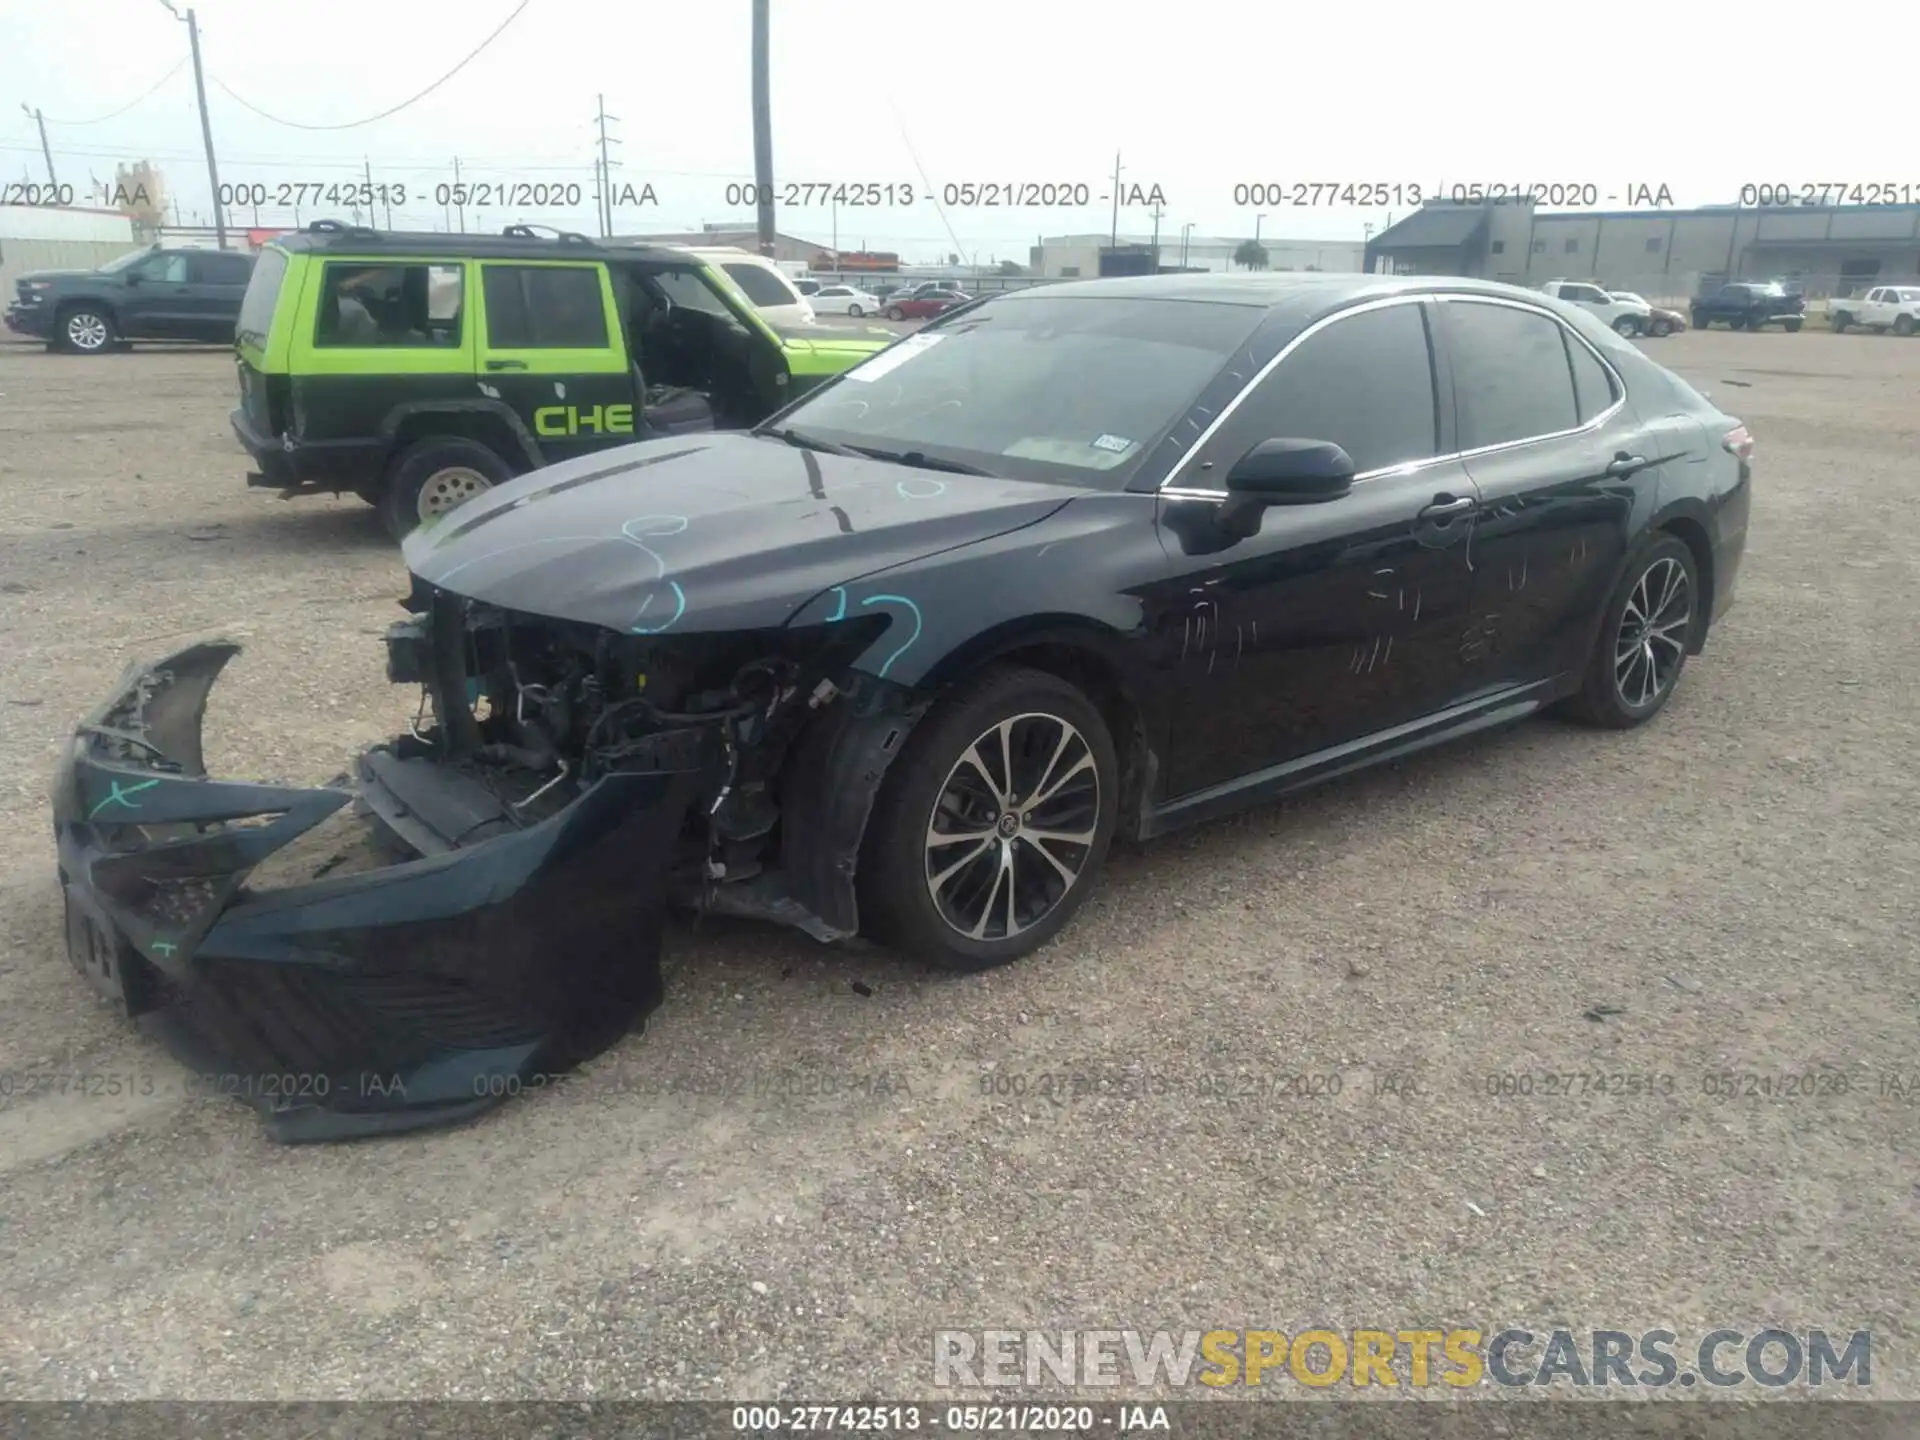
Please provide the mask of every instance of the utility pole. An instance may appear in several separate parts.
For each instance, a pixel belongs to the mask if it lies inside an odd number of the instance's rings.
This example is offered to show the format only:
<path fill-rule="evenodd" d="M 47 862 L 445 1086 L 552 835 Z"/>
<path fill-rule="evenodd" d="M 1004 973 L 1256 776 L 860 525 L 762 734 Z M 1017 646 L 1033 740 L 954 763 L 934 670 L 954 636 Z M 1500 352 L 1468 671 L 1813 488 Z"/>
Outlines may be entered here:
<path fill-rule="evenodd" d="M 608 145 L 621 143 L 616 139 L 610 140 L 606 130 L 607 121 L 612 120 L 617 122 L 619 117 L 606 115 L 603 94 L 598 99 L 598 114 L 600 190 L 599 201 L 601 232 L 603 239 L 613 235 L 613 207 L 610 170 L 611 164 L 608 154 Z"/>
<path fill-rule="evenodd" d="M 770 257 L 775 253 L 775 226 L 770 94 L 770 75 L 769 0 L 752 0 L 752 111 L 756 180 L 758 246 L 761 254 Z"/>
<path fill-rule="evenodd" d="M 189 8 L 183 17 L 170 0 L 159 0 L 165 8 L 188 27 L 197 98 L 214 210 L 217 247 L 226 249 L 226 229 L 224 209 L 220 202 L 220 186 L 206 97 L 195 10 Z"/>
<path fill-rule="evenodd" d="M 1190 234 L 1194 226 L 1194 222 L 1187 222 L 1182 226 L 1181 238 L 1180 265 L 1183 271 L 1187 268 Z"/>
<path fill-rule="evenodd" d="M 363 173 L 367 197 L 368 223 L 370 227 L 377 224 L 373 186 L 371 177 L 370 160 L 363 155 Z"/>
<path fill-rule="evenodd" d="M 464 193 L 461 185 L 459 157 L 455 156 L 453 160 L 454 185 L 453 190 L 455 211 L 458 218 L 459 233 L 465 234 L 464 215 Z"/>
<path fill-rule="evenodd" d="M 1120 204 L 1122 163 L 1120 153 L 1116 151 L 1116 159 L 1113 178 L 1112 223 L 1110 237 L 1110 249 L 1117 248 L 1118 213 Z"/>
<path fill-rule="evenodd" d="M 39 109 L 29 107 L 23 101 L 21 109 L 33 118 L 37 124 L 48 175 L 49 185 L 57 189 L 58 184 L 45 129 L 44 119 Z"/>
<path fill-rule="evenodd" d="M 1162 205 L 1156 204 L 1152 212 L 1153 226 L 1151 249 L 1153 263 L 1156 273 L 1159 268 L 1159 259 L 1160 249 L 1159 242 L 1160 222 L 1164 213 Z"/>
<path fill-rule="evenodd" d="M 1261 224 L 1265 217 L 1265 212 L 1256 213 L 1256 218 L 1255 230 L 1253 239 L 1258 245 L 1261 235 Z"/>

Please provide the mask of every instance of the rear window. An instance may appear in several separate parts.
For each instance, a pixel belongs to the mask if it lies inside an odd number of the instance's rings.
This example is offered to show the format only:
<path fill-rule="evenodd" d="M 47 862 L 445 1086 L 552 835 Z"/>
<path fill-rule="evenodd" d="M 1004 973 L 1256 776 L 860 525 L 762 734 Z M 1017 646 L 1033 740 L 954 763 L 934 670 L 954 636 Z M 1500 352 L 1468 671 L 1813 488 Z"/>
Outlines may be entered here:
<path fill-rule="evenodd" d="M 488 344 L 495 349 L 533 348 L 602 349 L 610 344 L 599 269 L 591 266 L 540 266 L 486 265 L 483 274 Z"/>
<path fill-rule="evenodd" d="M 270 245 L 260 252 L 242 300 L 236 327 L 237 337 L 264 345 L 271 322 L 278 295 L 289 264 L 287 254 Z"/>
<path fill-rule="evenodd" d="M 800 298 L 777 272 L 749 263 L 727 263 L 721 267 L 756 306 L 796 304 Z"/>

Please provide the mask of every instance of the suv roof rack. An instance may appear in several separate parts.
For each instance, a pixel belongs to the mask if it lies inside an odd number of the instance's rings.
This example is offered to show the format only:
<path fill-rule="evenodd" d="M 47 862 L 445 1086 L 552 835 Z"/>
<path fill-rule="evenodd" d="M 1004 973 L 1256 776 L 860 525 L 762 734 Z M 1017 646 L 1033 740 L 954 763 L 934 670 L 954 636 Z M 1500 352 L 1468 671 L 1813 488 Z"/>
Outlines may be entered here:
<path fill-rule="evenodd" d="M 544 239 L 549 237 L 539 234 L 539 230 L 553 230 L 553 239 L 562 244 L 594 245 L 594 241 L 582 233 L 560 230 L 552 227 L 521 223 L 507 225 L 501 232 L 503 236 L 527 239 Z"/>
<path fill-rule="evenodd" d="M 308 233 L 321 234 L 342 234 L 351 235 L 357 238 L 378 238 L 379 232 L 373 228 L 355 223 L 345 223 L 336 219 L 324 218 L 312 221 L 304 228 Z"/>

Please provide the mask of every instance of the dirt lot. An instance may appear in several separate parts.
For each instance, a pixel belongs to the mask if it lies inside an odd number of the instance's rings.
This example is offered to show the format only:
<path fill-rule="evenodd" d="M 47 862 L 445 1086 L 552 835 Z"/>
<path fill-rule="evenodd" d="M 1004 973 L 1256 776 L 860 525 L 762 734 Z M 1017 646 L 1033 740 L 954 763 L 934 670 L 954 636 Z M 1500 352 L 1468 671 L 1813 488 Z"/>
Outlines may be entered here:
<path fill-rule="evenodd" d="M 1874 1394 L 1918 1398 L 1920 1103 L 1888 1092 L 1920 1085 L 1916 676 L 1920 676 L 1920 341 L 1719 331 L 1651 346 L 1757 432 L 1759 479 L 1740 601 L 1657 724 L 1614 737 L 1538 720 L 1124 857 L 1066 937 L 1023 966 L 948 980 L 881 952 L 841 954 L 773 929 L 712 923 L 671 936 L 668 1003 L 655 1021 L 562 1091 L 516 1102 L 465 1130 L 347 1147 L 280 1149 L 234 1101 L 186 1097 L 174 1062 L 93 1000 L 63 958 L 44 791 L 63 734 L 135 653 L 229 623 L 252 642 L 213 695 L 208 754 L 216 773 L 317 783 L 404 721 L 410 698 L 384 682 L 381 646 L 403 571 L 358 500 L 281 502 L 249 490 L 225 420 L 235 386 L 225 354 L 145 352 L 83 360 L 0 346 L 0 1076 L 0 1394 L 22 1397 L 927 1397 L 935 1327 L 1544 1326 L 1874 1330 Z M 1502 1074 L 1671 1075 L 1673 1094 L 1498 1096 Z M 1715 1076 L 1813 1072 L 1845 1075 L 1847 1094 L 1714 1097 Z M 132 1076 L 118 1094 L 54 1093 L 45 1076 Z M 1219 1076 L 1233 1100 L 1195 1094 Z"/>

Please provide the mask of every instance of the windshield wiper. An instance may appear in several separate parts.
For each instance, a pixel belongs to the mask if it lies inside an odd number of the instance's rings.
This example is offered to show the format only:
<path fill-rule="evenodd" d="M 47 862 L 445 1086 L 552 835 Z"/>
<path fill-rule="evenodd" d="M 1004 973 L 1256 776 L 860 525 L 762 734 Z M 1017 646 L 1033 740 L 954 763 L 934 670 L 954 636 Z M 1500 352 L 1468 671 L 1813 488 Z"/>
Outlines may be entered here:
<path fill-rule="evenodd" d="M 875 459 L 921 469 L 991 478 L 1001 478 L 991 471 L 962 462 L 933 457 L 921 451 L 898 452 L 862 446 L 854 448 L 858 453 Z"/>
<path fill-rule="evenodd" d="M 857 456 L 863 452 L 800 432 L 790 427 L 763 429 L 754 433 L 778 439 L 794 447 L 845 456 Z"/>

